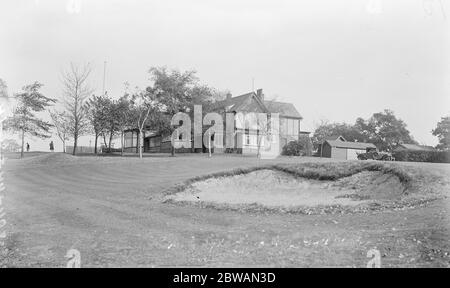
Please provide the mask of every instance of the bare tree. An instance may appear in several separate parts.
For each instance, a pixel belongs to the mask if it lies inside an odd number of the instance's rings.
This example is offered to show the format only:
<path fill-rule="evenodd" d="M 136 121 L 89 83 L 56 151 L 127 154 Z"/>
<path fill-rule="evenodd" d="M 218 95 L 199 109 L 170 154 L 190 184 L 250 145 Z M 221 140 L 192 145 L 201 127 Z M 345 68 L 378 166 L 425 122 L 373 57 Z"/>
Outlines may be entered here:
<path fill-rule="evenodd" d="M 157 121 L 155 119 L 156 113 L 154 104 L 151 98 L 151 93 L 144 91 L 138 91 L 132 95 L 130 101 L 130 115 L 132 115 L 132 120 L 133 126 L 137 128 L 139 132 L 138 146 L 139 156 L 141 158 L 143 157 L 142 150 L 143 143 L 144 139 L 144 132 L 146 127 L 152 125 L 152 121 L 153 122 Z"/>
<path fill-rule="evenodd" d="M 56 130 L 58 136 L 62 142 L 63 144 L 63 153 L 66 153 L 66 141 L 68 141 L 71 130 L 71 126 L 70 119 L 69 115 L 64 111 L 60 112 L 55 110 L 56 111 L 51 111 L 49 112 L 52 119 L 53 124 Z"/>
<path fill-rule="evenodd" d="M 78 138 L 89 131 L 89 125 L 87 117 L 86 99 L 92 94 L 93 90 L 88 82 L 88 78 L 92 70 L 88 64 L 81 67 L 72 63 L 71 62 L 69 70 L 62 73 L 63 97 L 63 101 L 70 120 L 71 125 L 70 129 L 74 142 L 72 154 L 75 155 L 77 146 Z"/>

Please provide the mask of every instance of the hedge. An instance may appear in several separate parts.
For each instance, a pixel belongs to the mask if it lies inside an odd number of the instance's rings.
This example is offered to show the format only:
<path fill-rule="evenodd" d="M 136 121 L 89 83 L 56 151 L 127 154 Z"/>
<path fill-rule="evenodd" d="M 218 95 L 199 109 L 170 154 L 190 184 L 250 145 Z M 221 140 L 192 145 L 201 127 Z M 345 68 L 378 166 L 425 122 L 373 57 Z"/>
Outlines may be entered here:
<path fill-rule="evenodd" d="M 450 163 L 450 151 L 399 151 L 392 153 L 396 161 L 422 162 L 443 163 Z"/>
<path fill-rule="evenodd" d="M 282 150 L 282 155 L 295 156 L 311 156 L 312 154 L 312 144 L 309 138 L 310 137 L 302 136 L 298 138 L 300 139 L 299 140 L 293 141 L 291 141 L 284 146 Z"/>

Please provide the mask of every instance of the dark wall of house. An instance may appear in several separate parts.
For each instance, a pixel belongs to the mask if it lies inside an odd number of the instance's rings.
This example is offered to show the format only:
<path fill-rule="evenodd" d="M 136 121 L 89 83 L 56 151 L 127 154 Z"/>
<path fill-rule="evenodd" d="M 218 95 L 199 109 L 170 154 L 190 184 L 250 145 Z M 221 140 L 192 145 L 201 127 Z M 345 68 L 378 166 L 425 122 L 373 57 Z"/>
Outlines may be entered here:
<path fill-rule="evenodd" d="M 171 153 L 171 142 L 169 141 L 165 141 L 161 142 L 161 137 L 157 135 L 155 143 L 156 146 L 149 145 L 145 151 L 143 152 L 160 153 Z M 175 153 L 188 153 L 192 152 L 192 149 L 188 148 L 178 148 L 180 149 L 175 149 Z"/>
<path fill-rule="evenodd" d="M 330 145 L 328 143 L 324 143 L 322 146 L 322 153 L 321 155 L 322 157 L 331 158 L 331 150 L 332 150 Z"/>

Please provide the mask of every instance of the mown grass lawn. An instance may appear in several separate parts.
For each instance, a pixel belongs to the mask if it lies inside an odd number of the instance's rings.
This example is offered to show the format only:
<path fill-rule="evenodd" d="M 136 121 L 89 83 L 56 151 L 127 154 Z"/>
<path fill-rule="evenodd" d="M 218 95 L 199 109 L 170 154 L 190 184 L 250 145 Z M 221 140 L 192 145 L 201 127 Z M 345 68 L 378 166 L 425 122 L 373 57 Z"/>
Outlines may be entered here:
<path fill-rule="evenodd" d="M 348 162 L 331 163 L 323 159 L 305 158 L 283 158 L 267 161 L 251 158 L 215 156 L 211 159 L 203 155 L 187 155 L 148 157 L 141 159 L 126 157 L 69 157 L 56 153 L 42 155 L 22 160 L 7 160 L 4 173 L 6 191 L 4 200 L 8 233 L 7 252 L 0 261 L 4 266 L 64 267 L 67 260 L 63 257 L 68 249 L 75 248 L 81 252 L 81 263 L 83 267 L 238 266 L 274 266 L 315 267 L 330 266 L 365 267 L 368 261 L 366 254 L 369 249 L 376 248 L 382 253 L 382 267 L 448 267 L 450 263 L 450 206 L 448 198 L 443 198 L 418 206 L 360 213 L 324 214 L 307 215 L 258 211 L 237 211 L 162 203 L 161 196 L 163 192 L 196 176 L 264 165 L 296 165 L 308 162 L 304 167 L 324 164 L 323 168 L 335 165 L 349 165 Z M 397 163 L 412 176 L 415 187 L 425 193 L 437 193 L 425 190 L 438 187 L 441 196 L 448 196 L 449 165 Z"/>

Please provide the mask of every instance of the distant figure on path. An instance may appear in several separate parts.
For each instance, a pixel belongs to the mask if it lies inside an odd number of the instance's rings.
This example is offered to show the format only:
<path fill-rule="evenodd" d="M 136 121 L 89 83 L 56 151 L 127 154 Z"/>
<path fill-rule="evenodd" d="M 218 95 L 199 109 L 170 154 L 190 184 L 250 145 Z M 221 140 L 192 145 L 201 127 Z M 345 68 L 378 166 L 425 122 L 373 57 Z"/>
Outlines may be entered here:
<path fill-rule="evenodd" d="M 27 141 L 26 148 L 27 152 L 29 152 L 30 148 L 30 146 L 28 142 Z"/>
<path fill-rule="evenodd" d="M 50 147 L 50 151 L 53 152 L 54 152 L 54 145 L 52 140 L 49 145 Z"/>

